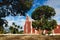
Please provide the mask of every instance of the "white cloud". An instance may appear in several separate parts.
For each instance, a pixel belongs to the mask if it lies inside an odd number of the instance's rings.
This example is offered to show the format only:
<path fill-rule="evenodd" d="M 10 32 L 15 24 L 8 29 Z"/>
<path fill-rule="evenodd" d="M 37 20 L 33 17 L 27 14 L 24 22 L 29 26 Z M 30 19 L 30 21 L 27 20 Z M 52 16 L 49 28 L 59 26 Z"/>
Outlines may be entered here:
<path fill-rule="evenodd" d="M 60 21 L 56 21 L 58 22 L 58 25 L 60 25 Z"/>
<path fill-rule="evenodd" d="M 13 24 L 11 23 L 15 21 L 12 20 L 10 21 L 8 21 L 8 25 L 11 26 Z"/>
<path fill-rule="evenodd" d="M 5 17 L 5 18 L 8 22 L 9 27 L 11 24 L 12 26 L 12 22 L 16 22 L 14 23 L 23 27 L 25 22 L 24 16 L 18 16 L 12 17 L 14 16 L 8 16 L 10 17 Z"/>
<path fill-rule="evenodd" d="M 60 16 L 60 8 L 55 8 L 56 14 L 56 16 Z"/>
<path fill-rule="evenodd" d="M 24 26 L 25 22 L 25 19 L 21 19 L 17 21 L 14 22 L 18 25 L 23 26 Z"/>
<path fill-rule="evenodd" d="M 54 7 L 59 7 L 60 5 L 60 0 L 49 0 L 44 3 L 44 4 Z"/>
<path fill-rule="evenodd" d="M 56 21 L 57 19 L 57 23 L 60 24 L 60 0 L 49 0 L 45 2 L 44 5 L 48 5 L 54 8 L 56 12 L 56 14 L 54 18 Z"/>

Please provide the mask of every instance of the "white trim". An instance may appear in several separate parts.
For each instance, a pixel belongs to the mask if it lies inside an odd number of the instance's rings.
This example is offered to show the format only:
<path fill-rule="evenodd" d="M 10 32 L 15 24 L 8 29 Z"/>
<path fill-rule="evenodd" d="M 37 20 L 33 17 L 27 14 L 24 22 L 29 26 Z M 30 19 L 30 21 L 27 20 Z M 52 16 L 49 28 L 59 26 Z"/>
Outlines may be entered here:
<path fill-rule="evenodd" d="M 43 30 L 43 34 L 45 34 L 46 30 Z"/>
<path fill-rule="evenodd" d="M 35 34 L 37 34 L 37 30 L 35 30 Z"/>
<path fill-rule="evenodd" d="M 32 30 L 32 20 L 30 26 L 31 24 L 31 35 L 33 33 Z"/>

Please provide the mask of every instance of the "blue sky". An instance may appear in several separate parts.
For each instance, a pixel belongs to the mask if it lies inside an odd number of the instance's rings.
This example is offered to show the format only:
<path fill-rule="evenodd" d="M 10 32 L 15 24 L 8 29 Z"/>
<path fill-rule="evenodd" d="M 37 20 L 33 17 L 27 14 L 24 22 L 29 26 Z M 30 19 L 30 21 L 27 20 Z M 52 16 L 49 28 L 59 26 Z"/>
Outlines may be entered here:
<path fill-rule="evenodd" d="M 56 15 L 52 18 L 56 20 L 59 25 L 60 23 L 60 0 L 34 0 L 33 4 L 31 8 L 27 13 L 30 17 L 32 13 L 38 6 L 44 5 L 48 5 L 54 8 L 56 12 Z M 13 16 L 9 16 L 4 18 L 8 21 L 8 25 L 12 25 L 12 22 L 14 22 L 18 25 L 24 26 L 25 22 L 25 16 L 19 16 L 11 17 Z M 0 1 L 1 1 L 2 0 L 0 0 Z"/>

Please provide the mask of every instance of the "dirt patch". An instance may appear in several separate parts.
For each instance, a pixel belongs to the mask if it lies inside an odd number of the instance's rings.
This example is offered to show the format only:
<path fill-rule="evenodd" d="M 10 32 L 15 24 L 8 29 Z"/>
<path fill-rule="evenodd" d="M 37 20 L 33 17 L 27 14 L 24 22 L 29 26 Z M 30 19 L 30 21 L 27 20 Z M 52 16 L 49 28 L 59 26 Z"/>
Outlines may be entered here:
<path fill-rule="evenodd" d="M 47 36 L 35 35 L 31 36 L 33 35 L 28 36 L 30 35 L 24 35 L 26 36 L 22 35 L 7 35 L 3 36 L 5 35 L 0 35 L 0 40 L 60 40 L 60 36 Z"/>

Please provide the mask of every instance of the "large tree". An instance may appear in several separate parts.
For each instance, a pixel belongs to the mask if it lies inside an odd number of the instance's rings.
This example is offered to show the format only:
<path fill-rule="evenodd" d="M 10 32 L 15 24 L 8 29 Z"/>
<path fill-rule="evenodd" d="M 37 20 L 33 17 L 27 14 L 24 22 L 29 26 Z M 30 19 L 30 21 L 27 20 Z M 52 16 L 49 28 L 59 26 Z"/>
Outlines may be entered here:
<path fill-rule="evenodd" d="M 54 17 L 56 13 L 55 12 L 54 8 L 50 7 L 51 6 L 47 6 L 43 5 L 45 6 L 40 6 L 34 10 L 31 17 L 33 18 L 31 19 L 38 20 L 39 20 L 44 17 L 46 19 L 50 19 L 53 15 Z"/>
<path fill-rule="evenodd" d="M 18 33 L 17 34 L 21 33 L 19 32 L 23 33 L 22 27 L 18 25 L 16 25 L 13 21 L 12 26 L 10 26 L 9 31 L 10 29 L 10 33 L 14 34 Z M 20 29 L 22 30 L 19 30 Z"/>
<path fill-rule="evenodd" d="M 31 7 L 32 6 L 32 0 L 2 0 L 2 2 L 0 3 L 0 11 L 1 13 L 0 14 L 1 14 L 1 17 L 4 16 L 4 17 L 10 14 L 14 16 L 18 14 L 25 15 L 26 12 L 28 11 Z M 4 14 L 4 15 L 2 15 L 2 14 Z M 1 14 L 1 13 L 3 13 Z"/>
<path fill-rule="evenodd" d="M 25 13 L 31 8 L 33 0 L 2 0 L 0 3 L 0 27 L 2 27 L 1 29 L 3 29 L 3 25 L 3 24 L 7 22 L 4 18 L 3 20 L 4 17 L 11 15 L 12 16 L 21 15 L 25 16 Z"/>
<path fill-rule="evenodd" d="M 32 14 L 31 18 L 32 16 L 32 19 L 36 20 L 32 23 L 32 25 L 34 28 L 44 30 L 42 31 L 46 30 L 50 31 L 55 28 L 57 24 L 56 20 L 52 19 L 53 15 L 54 17 L 56 13 L 55 12 L 54 8 L 53 8 L 49 6 L 41 6 L 37 8 L 36 8 Z"/>

